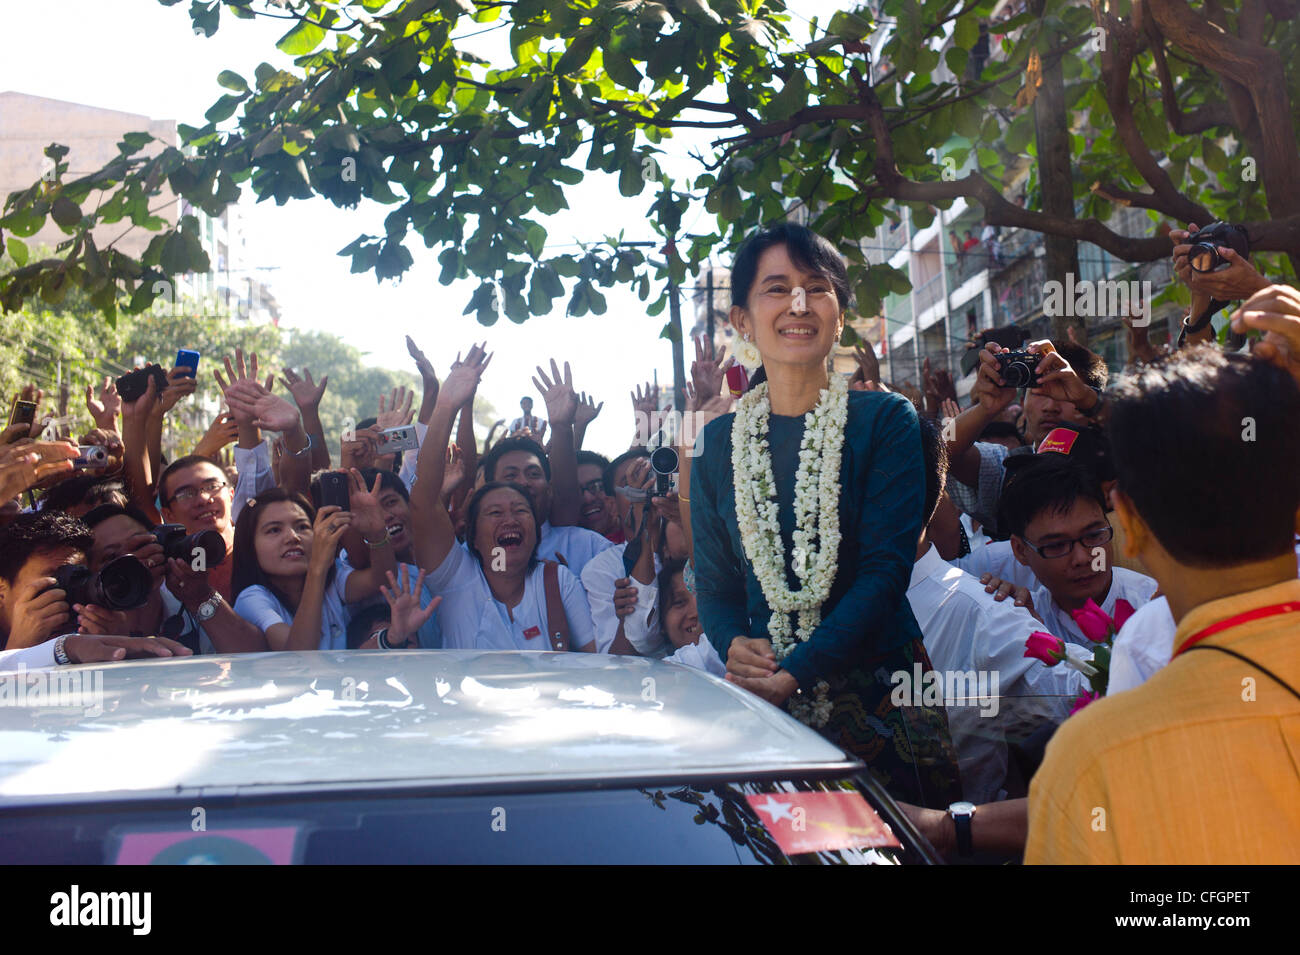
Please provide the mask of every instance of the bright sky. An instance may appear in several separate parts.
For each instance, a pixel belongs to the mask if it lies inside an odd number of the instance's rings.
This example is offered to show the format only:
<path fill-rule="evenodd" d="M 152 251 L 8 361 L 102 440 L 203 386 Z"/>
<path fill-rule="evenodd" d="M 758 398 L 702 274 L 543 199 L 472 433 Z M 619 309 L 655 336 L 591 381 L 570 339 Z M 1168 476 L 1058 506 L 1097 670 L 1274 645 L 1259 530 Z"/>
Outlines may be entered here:
<path fill-rule="evenodd" d="M 397 368 L 412 367 L 403 339 L 411 333 L 443 375 L 458 350 L 483 339 L 495 354 L 480 392 L 506 418 L 517 416 L 520 396 L 533 393 L 539 413 L 543 406 L 530 381 L 536 364 L 551 357 L 571 361 L 575 385 L 606 405 L 590 428 L 585 446 L 611 455 L 625 448 L 633 428 L 628 390 L 657 373 L 662 386 L 672 384 L 671 343 L 658 337 L 668 312 L 650 318 L 632 291 L 615 287 L 605 291 L 609 308 L 603 316 L 565 317 L 563 298 L 554 312 L 517 326 L 504 317 L 490 329 L 461 314 L 478 280 L 439 285 L 436 255 L 414 234 L 406 241 L 416 263 L 399 282 L 377 283 L 372 274 L 350 274 L 350 259 L 335 254 L 362 233 L 381 234 L 383 217 L 392 207 L 369 203 L 354 210 L 340 209 L 320 198 L 277 207 L 273 201 L 252 204 L 247 190 L 243 206 L 250 264 L 278 268 L 264 273 L 283 310 L 282 326 L 319 329 L 337 334 L 366 353 L 369 363 Z M 9 90 L 202 125 L 204 112 L 222 92 L 215 79 L 222 69 L 232 69 L 251 80 L 255 66 L 264 60 L 286 68 L 292 63 L 273 46 L 289 25 L 270 19 L 240 20 L 223 10 L 220 29 L 212 39 L 193 35 L 186 2 L 165 8 L 153 0 L 45 0 L 4 5 L 5 25 L 0 34 L 0 91 Z M 653 194 L 622 198 L 613 176 L 589 172 L 581 185 L 565 188 L 571 210 L 547 222 L 549 247 L 596 240 L 622 229 L 626 240 L 655 239 L 646 221 Z M 662 146 L 672 152 L 661 166 L 679 182 L 699 166 L 685 154 L 705 137 L 681 137 Z M 478 39 L 475 51 L 487 56 L 506 37 L 506 30 Z M 703 231 L 710 226 L 703 212 L 684 218 L 685 231 Z M 682 319 L 689 330 L 693 312 L 684 294 Z M 57 44 L 33 39 L 48 36 L 57 18 Z M 796 37 L 806 36 L 806 26 L 794 24 Z M 687 342 L 687 368 L 693 351 Z"/>

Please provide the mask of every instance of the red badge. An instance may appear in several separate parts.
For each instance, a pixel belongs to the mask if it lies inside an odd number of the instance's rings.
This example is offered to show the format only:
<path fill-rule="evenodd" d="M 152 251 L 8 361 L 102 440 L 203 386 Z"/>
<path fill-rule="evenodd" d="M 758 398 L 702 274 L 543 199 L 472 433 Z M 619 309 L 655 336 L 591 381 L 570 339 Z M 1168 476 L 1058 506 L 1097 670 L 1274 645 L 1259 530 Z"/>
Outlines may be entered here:
<path fill-rule="evenodd" d="M 1056 428 L 1048 433 L 1038 447 L 1037 453 L 1054 452 L 1069 455 L 1074 444 L 1077 440 L 1080 432 L 1064 428 Z"/>
<path fill-rule="evenodd" d="M 900 843 L 864 798 L 857 792 L 840 791 L 836 792 L 771 793 L 745 796 L 748 802 L 783 852 L 788 855 L 853 848 L 874 847 L 902 847 Z"/>
<path fill-rule="evenodd" d="M 734 398 L 744 394 L 748 387 L 748 374 L 743 365 L 735 364 L 726 371 L 726 379 L 730 393 Z"/>
<path fill-rule="evenodd" d="M 541 635 L 541 628 L 537 626 L 532 626 L 523 631 L 523 636 L 527 639 L 532 639 Z"/>

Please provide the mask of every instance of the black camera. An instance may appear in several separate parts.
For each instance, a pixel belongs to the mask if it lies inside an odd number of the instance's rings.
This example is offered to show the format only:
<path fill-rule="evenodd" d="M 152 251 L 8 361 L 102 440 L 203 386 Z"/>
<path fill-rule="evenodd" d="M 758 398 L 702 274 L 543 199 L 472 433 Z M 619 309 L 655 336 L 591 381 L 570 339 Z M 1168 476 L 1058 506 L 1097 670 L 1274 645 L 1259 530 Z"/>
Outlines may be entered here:
<path fill-rule="evenodd" d="M 1038 386 L 1038 367 L 1043 355 L 1026 351 L 1003 351 L 995 355 L 999 366 L 998 374 L 1006 383 L 1006 388 L 1032 388 Z"/>
<path fill-rule="evenodd" d="M 676 449 L 670 446 L 661 446 L 650 453 L 650 464 L 656 475 L 656 497 L 663 497 L 668 494 L 671 486 L 671 476 L 677 472 L 679 467 L 679 459 Z"/>
<path fill-rule="evenodd" d="M 134 556 L 124 555 L 110 561 L 96 574 L 84 565 L 63 565 L 52 574 L 56 582 L 55 588 L 65 590 L 69 604 L 95 605 L 111 610 L 128 610 L 143 606 L 153 588 L 153 579 L 147 567 Z"/>
<path fill-rule="evenodd" d="M 176 558 L 191 564 L 198 550 L 204 553 L 205 566 L 209 567 L 221 564 L 225 560 L 226 552 L 225 541 L 221 534 L 213 530 L 207 530 L 191 535 L 186 534 L 184 524 L 160 524 L 151 531 L 162 548 L 167 559 Z"/>
<path fill-rule="evenodd" d="M 155 382 L 157 395 L 161 395 L 169 384 L 166 371 L 159 365 L 154 362 L 141 368 L 136 369 L 116 379 L 116 387 L 119 395 L 124 402 L 135 401 L 146 393 L 149 377 L 153 378 Z"/>
<path fill-rule="evenodd" d="M 1214 272 L 1227 268 L 1231 263 L 1217 252 L 1219 247 L 1230 248 L 1243 258 L 1249 257 L 1250 245 L 1247 230 L 1242 226 L 1220 222 L 1214 222 L 1188 236 L 1187 241 L 1192 247 L 1188 254 L 1188 263 L 1194 271 L 1202 273 Z"/>

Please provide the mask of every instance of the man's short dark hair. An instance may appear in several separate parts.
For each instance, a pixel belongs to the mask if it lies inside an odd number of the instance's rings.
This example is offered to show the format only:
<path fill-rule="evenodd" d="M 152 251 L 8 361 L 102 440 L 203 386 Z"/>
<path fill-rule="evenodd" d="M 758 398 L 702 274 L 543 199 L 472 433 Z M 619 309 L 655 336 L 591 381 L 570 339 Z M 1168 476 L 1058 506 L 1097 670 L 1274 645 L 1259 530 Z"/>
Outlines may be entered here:
<path fill-rule="evenodd" d="M 988 423 L 978 437 L 979 441 L 986 442 L 1009 438 L 1016 440 L 1022 447 L 1025 443 L 1023 437 L 1015 425 L 1009 422 L 996 420 Z"/>
<path fill-rule="evenodd" d="M 54 510 L 67 511 L 74 507 L 85 505 L 95 506 L 127 499 L 125 485 L 121 477 L 108 477 L 86 474 L 77 474 L 49 488 L 42 497 L 40 506 L 44 510 Z"/>
<path fill-rule="evenodd" d="M 56 510 L 22 514 L 0 530 L 0 578 L 12 584 L 23 567 L 34 554 L 70 547 L 88 555 L 94 543 L 93 533 L 82 520 Z"/>
<path fill-rule="evenodd" d="M 610 463 L 606 457 L 593 451 L 579 449 L 576 454 L 578 466 L 589 465 L 593 465 L 599 468 L 602 473 L 602 480 L 605 469 L 609 467 Z"/>
<path fill-rule="evenodd" d="M 96 507 L 85 514 L 82 520 L 89 528 L 93 529 L 101 523 L 114 517 L 125 516 L 140 524 L 147 530 L 153 530 L 155 525 L 135 504 L 129 504 L 122 506 L 111 504 L 104 504 Z"/>
<path fill-rule="evenodd" d="M 1008 474 L 999 500 L 997 525 L 1004 533 L 1024 537 L 1027 526 L 1042 512 L 1066 513 L 1080 497 L 1095 501 L 1104 513 L 1106 509 L 1105 496 L 1099 483 L 1088 470 L 1063 455 L 1036 455 L 1024 466 Z"/>
<path fill-rule="evenodd" d="M 371 468 L 362 468 L 359 473 L 367 489 L 373 486 L 376 475 L 380 478 L 381 490 L 391 490 L 400 495 L 406 503 L 410 501 L 408 488 L 396 472 Z M 313 484 L 313 494 L 317 493 Z"/>
<path fill-rule="evenodd" d="M 1206 346 L 1181 350 L 1124 376 L 1112 393 L 1109 430 L 1119 486 L 1165 550 L 1178 562 L 1193 567 L 1225 567 L 1277 557 L 1293 548 L 1295 517 L 1300 505 L 1300 389 L 1288 373 L 1260 360 Z"/>
<path fill-rule="evenodd" d="M 198 455 L 188 455 L 178 459 L 170 464 L 162 471 L 157 484 L 157 496 L 160 503 L 164 506 L 171 504 L 167 492 L 167 483 L 171 475 L 180 470 L 200 464 L 208 464 L 220 471 L 224 481 L 225 477 L 224 467 L 206 456 Z"/>
<path fill-rule="evenodd" d="M 496 443 L 483 459 L 484 475 L 488 482 L 496 482 L 496 465 L 505 454 L 517 451 L 523 451 L 535 455 L 540 462 L 547 480 L 551 480 L 551 470 L 547 454 L 539 443 L 525 436 L 514 436 L 504 438 Z"/>
<path fill-rule="evenodd" d="M 945 488 L 949 464 L 946 442 L 943 440 L 939 424 L 931 418 L 920 417 L 920 432 L 926 480 L 923 517 L 926 526 L 932 518 L 937 508 L 940 496 Z"/>
<path fill-rule="evenodd" d="M 612 497 L 616 494 L 615 479 L 617 471 L 624 463 L 637 458 L 650 458 L 649 449 L 642 447 L 636 447 L 624 452 L 615 458 L 605 469 L 603 475 L 603 480 L 606 495 Z"/>

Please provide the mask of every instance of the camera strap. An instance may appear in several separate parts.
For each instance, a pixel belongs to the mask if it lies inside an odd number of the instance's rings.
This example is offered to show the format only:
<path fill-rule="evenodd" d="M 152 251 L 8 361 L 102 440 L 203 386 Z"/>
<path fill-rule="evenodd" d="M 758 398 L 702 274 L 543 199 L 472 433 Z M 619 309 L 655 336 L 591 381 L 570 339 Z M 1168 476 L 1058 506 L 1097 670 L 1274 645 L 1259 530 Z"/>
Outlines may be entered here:
<path fill-rule="evenodd" d="M 1221 652 L 1234 657 L 1257 669 L 1285 688 L 1290 694 L 1300 701 L 1300 693 L 1293 687 L 1279 676 L 1252 659 L 1238 652 L 1222 646 L 1202 643 L 1186 648 L 1185 653 L 1200 650 L 1212 650 Z"/>
<path fill-rule="evenodd" d="M 1184 321 L 1177 344 L 1179 348 L 1183 347 L 1188 334 L 1202 331 L 1212 320 L 1213 316 L 1228 306 L 1231 302 L 1215 299 L 1211 299 L 1210 303 L 1205 312 L 1193 322 Z"/>
<path fill-rule="evenodd" d="M 569 626 L 562 600 L 558 575 L 559 564 L 552 561 L 544 561 L 544 590 L 546 607 L 549 650 L 565 651 L 569 649 Z"/>

